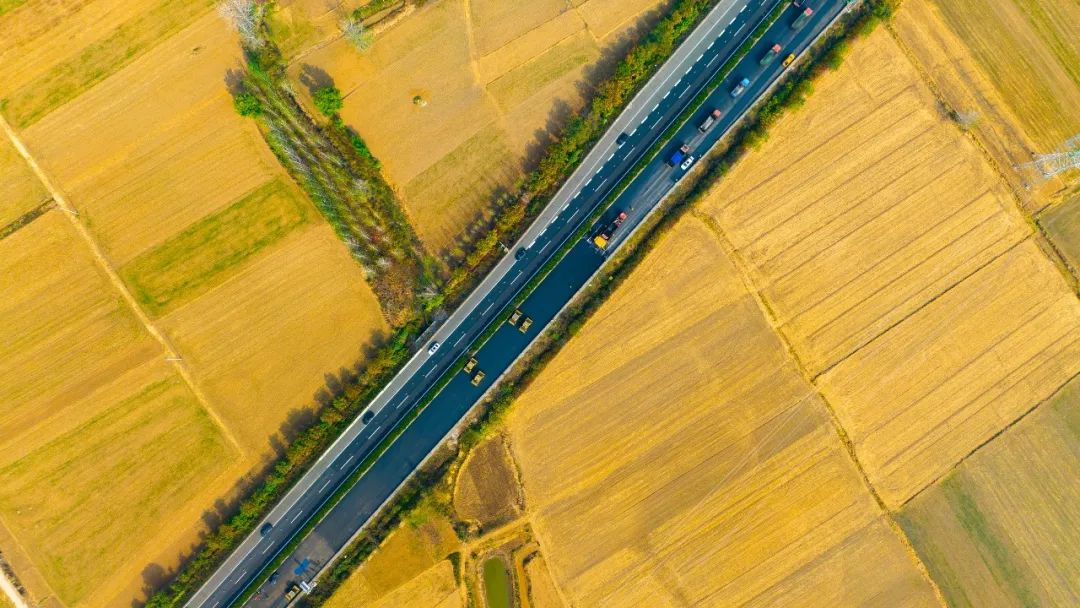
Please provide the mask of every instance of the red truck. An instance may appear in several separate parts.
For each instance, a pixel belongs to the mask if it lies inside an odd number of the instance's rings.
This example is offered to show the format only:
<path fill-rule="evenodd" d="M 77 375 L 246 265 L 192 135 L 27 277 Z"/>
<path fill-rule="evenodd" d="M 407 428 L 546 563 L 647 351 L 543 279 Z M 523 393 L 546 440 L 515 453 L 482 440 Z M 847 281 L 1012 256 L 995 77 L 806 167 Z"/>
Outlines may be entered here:
<path fill-rule="evenodd" d="M 626 212 L 620 212 L 615 219 L 606 226 L 594 237 L 593 242 L 599 249 L 604 250 L 607 246 L 616 230 L 620 227 L 627 217 Z"/>
<path fill-rule="evenodd" d="M 713 109 L 712 111 L 698 127 L 700 132 L 705 133 L 715 122 L 722 114 L 721 109 Z"/>

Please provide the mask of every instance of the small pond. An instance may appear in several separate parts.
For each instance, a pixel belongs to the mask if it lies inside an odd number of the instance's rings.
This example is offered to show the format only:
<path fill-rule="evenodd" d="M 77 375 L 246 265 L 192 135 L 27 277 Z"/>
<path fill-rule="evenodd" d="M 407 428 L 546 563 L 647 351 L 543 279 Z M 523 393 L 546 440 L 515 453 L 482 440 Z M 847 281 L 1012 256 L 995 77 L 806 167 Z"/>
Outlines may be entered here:
<path fill-rule="evenodd" d="M 483 574 L 486 600 L 488 608 L 514 608 L 511 600 L 512 586 L 509 572 L 503 559 L 499 557 L 492 557 L 485 561 L 483 567 Z"/>

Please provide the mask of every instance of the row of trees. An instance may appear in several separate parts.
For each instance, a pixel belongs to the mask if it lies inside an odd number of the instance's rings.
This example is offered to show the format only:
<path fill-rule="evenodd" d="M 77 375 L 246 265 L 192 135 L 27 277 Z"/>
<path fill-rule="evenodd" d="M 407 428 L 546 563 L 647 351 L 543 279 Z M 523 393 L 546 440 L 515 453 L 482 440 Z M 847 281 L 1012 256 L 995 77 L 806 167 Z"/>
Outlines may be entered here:
<path fill-rule="evenodd" d="M 330 85 L 314 92 L 314 103 L 328 120 L 321 123 L 312 119 L 301 107 L 291 90 L 280 53 L 272 42 L 266 17 L 267 5 L 248 0 L 246 11 L 237 6 L 243 0 L 229 0 L 225 13 L 242 33 L 247 66 L 234 95 L 235 110 L 242 115 L 257 118 L 268 145 L 299 185 L 304 188 L 364 270 L 391 325 L 400 326 L 414 318 L 422 308 L 419 298 L 433 290 L 435 279 L 432 263 L 395 194 L 381 174 L 379 164 L 358 135 L 344 124 L 339 115 L 342 105 L 341 93 Z"/>

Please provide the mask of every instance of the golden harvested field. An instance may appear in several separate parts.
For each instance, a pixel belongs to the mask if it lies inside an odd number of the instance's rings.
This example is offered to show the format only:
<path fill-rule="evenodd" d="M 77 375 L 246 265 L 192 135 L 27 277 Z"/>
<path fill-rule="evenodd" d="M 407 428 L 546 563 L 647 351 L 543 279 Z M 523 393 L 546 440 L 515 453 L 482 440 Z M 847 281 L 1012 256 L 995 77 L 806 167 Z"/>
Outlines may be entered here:
<path fill-rule="evenodd" d="M 478 522 L 481 527 L 491 526 L 512 519 L 521 513 L 522 503 L 520 488 L 508 448 L 502 436 L 496 436 L 475 447 L 461 467 L 456 480 L 453 504 L 459 518 Z"/>
<path fill-rule="evenodd" d="M 705 209 L 714 215 L 747 264 L 766 298 L 774 305 L 784 333 L 814 375 L 832 367 L 937 296 L 1020 241 L 1029 233 L 1005 189 L 971 146 L 936 111 L 933 99 L 887 35 L 880 32 L 859 44 L 840 73 L 819 83 L 810 105 L 782 122 L 773 139 L 718 186 Z"/>
<path fill-rule="evenodd" d="M 588 69 L 637 21 L 661 4 L 662 0 L 636 0 L 632 2 L 543 0 L 525 3 L 508 3 L 503 0 L 446 0 L 428 4 L 379 35 L 370 53 L 361 56 L 343 39 L 300 55 L 293 63 L 292 74 L 302 82 L 311 70 L 325 70 L 347 97 L 341 116 L 358 130 L 382 162 L 388 178 L 398 186 L 422 239 L 435 250 L 450 250 L 466 228 L 485 210 L 496 194 L 509 188 L 523 173 L 525 161 L 553 126 L 582 104 L 581 91 Z M 417 94 L 427 103 L 423 107 L 412 103 Z"/>
<path fill-rule="evenodd" d="M 387 327 L 361 270 L 266 148 L 253 122 L 236 115 L 223 79 L 238 64 L 240 52 L 233 33 L 215 12 L 210 13 L 26 131 L 27 145 L 77 208 L 147 314 L 157 317 L 230 427 L 253 455 L 267 451 L 269 442 L 292 410 L 308 407 L 327 374 L 355 365 L 366 346 Z"/>
<path fill-rule="evenodd" d="M 16 128 L 24 128 L 35 122 L 117 71 L 203 14 L 210 12 L 214 2 L 209 0 L 13 0 L 0 5 L 0 30 L 6 34 L 0 38 L 0 99 L 4 100 L 3 113 Z"/>
<path fill-rule="evenodd" d="M 513 411 L 509 424 L 513 448 L 522 469 L 529 512 L 555 580 L 571 603 L 586 606 L 786 605 L 797 606 L 877 605 L 930 606 L 937 603 L 930 586 L 886 523 L 830 424 L 827 411 L 791 360 L 710 229 L 696 218 L 683 220 L 534 382 Z"/>
<path fill-rule="evenodd" d="M 139 569 L 166 554 L 173 560 L 182 543 L 190 541 L 199 513 L 228 486 L 220 481 L 238 455 L 169 364 L 160 346 L 149 337 L 107 282 L 61 212 L 54 210 L 0 242 L 0 275 L 12 279 L 0 305 L 0 357 L 6 363 L 0 371 L 0 401 L 8 405 L 0 418 L 0 477 L 0 511 L 5 529 L 18 540 L 18 545 L 4 545 L 5 553 L 18 567 L 31 561 L 66 605 L 104 605 L 129 586 L 139 586 Z"/>
<path fill-rule="evenodd" d="M 225 82 L 226 72 L 238 66 L 240 53 L 236 38 L 216 13 L 209 14 L 25 132 L 25 143 L 83 215 L 115 264 L 123 265 L 201 219 L 232 204 L 277 176 L 288 179 L 259 135 L 254 122 L 236 115 Z"/>
<path fill-rule="evenodd" d="M 47 191 L 36 178 L 11 144 L 6 138 L 0 138 L 0 229 L 48 199 Z"/>
<path fill-rule="evenodd" d="M 880 31 L 858 45 L 840 72 L 821 81 L 807 108 L 782 121 L 774 138 L 718 186 L 707 207 L 736 247 L 799 357 L 833 405 L 872 481 L 890 507 L 897 507 L 1080 370 L 1080 308 L 1057 270 L 1028 238 L 1030 232 L 1002 185 L 971 144 L 938 114 L 933 99 L 887 33 Z"/>
<path fill-rule="evenodd" d="M 947 597 L 951 606 L 988 608 L 1002 606 L 1074 606 L 1080 602 L 1080 557 L 1075 548 L 1080 545 L 1080 446 L 1080 383 L 1075 379 L 1048 402 L 961 465 L 943 481 L 916 497 L 902 512 L 901 522 Z"/>
<path fill-rule="evenodd" d="M 448 520 L 439 516 L 416 527 L 405 524 L 389 535 L 376 552 L 357 569 L 334 594 L 327 604 L 328 608 L 351 608 L 358 605 L 392 608 L 397 606 L 434 607 L 447 608 L 461 606 L 461 597 L 458 592 L 451 562 L 444 558 L 461 546 Z"/>
<path fill-rule="evenodd" d="M 542 555 L 537 554 L 525 564 L 524 570 L 528 583 L 529 600 L 532 608 L 565 608 L 563 603 Z"/>
<path fill-rule="evenodd" d="M 1041 180 L 1032 172 L 1013 168 L 1031 160 L 1033 153 L 1052 152 L 1067 138 L 1080 132 L 1080 54 L 1080 6 L 1055 0 L 997 0 L 989 4 L 970 0 L 906 0 L 894 23 L 896 33 L 915 61 L 936 86 L 944 101 L 957 111 L 976 117 L 971 129 L 993 157 L 1027 209 L 1038 212 L 1059 196 L 1068 179 Z"/>
<path fill-rule="evenodd" d="M 290 236 L 278 247 L 262 255 L 224 283 L 162 319 L 161 325 L 170 335 L 226 421 L 242 443 L 256 453 L 269 449 L 268 438 L 279 430 L 290 412 L 311 405 L 315 391 L 324 385 L 324 374 L 338 374 L 339 369 L 363 360 L 363 351 L 376 334 L 387 327 L 363 274 L 328 225 L 323 222 Z"/>

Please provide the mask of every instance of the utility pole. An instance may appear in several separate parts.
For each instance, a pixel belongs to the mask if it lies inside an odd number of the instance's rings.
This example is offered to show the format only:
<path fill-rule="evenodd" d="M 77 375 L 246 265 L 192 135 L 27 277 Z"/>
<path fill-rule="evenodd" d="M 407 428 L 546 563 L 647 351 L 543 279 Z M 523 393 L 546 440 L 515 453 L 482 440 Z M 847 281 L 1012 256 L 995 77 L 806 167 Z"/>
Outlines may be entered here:
<path fill-rule="evenodd" d="M 1071 169 L 1080 169 L 1080 134 L 1069 139 L 1055 152 L 1037 155 L 1032 162 L 1021 164 L 1016 167 L 1033 169 L 1040 173 L 1044 178 L 1048 179 Z"/>

